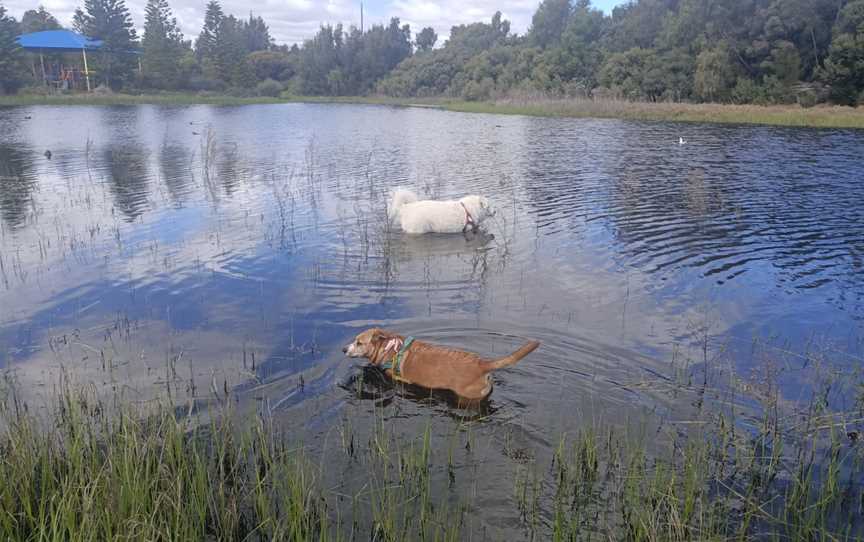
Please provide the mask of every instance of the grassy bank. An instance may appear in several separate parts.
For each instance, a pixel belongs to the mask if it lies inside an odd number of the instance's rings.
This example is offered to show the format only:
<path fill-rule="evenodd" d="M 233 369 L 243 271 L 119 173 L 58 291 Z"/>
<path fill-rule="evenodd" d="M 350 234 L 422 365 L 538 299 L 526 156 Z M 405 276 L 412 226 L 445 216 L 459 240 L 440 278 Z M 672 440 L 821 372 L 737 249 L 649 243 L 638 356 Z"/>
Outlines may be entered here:
<path fill-rule="evenodd" d="M 65 388 L 48 423 L 16 400 L 14 390 L 3 391 L 0 419 L 0 535 L 3 540 L 104 540 L 124 538 L 144 540 L 462 540 L 473 511 L 482 508 L 487 499 L 506 497 L 485 492 L 482 471 L 472 479 L 454 475 L 454 450 L 476 447 L 470 435 L 443 455 L 428 431 L 412 436 L 400 435 L 383 412 L 366 440 L 345 434 L 331 441 L 339 461 L 328 463 L 304 447 L 300 435 L 283 434 L 270 420 L 256 415 L 239 416 L 219 401 L 216 414 L 203 421 L 194 410 L 155 405 L 146 410 L 99 402 L 85 390 Z M 814 406 L 802 417 L 787 418 L 775 410 L 746 432 L 739 431 L 734 420 L 718 413 L 709 423 L 699 424 L 678 436 L 662 453 L 649 453 L 646 443 L 657 436 L 639 437 L 609 426 L 589 425 L 577 435 L 562 435 L 550 465 L 513 458 L 512 517 L 524 539 L 543 540 L 860 540 L 862 531 L 861 448 L 852 443 L 839 420 Z M 348 494 L 332 482 L 347 472 L 361 476 L 358 491 Z"/>
<path fill-rule="evenodd" d="M 821 106 L 810 108 L 803 108 L 797 105 L 783 106 L 732 105 L 720 104 L 648 103 L 638 103 L 621 101 L 567 100 L 550 100 L 502 100 L 494 102 L 456 102 L 446 105 L 449 110 L 468 112 L 556 117 L 604 118 L 633 120 L 749 124 L 801 127 L 842 128 L 864 128 L 864 108 Z"/>
<path fill-rule="evenodd" d="M 175 93 L 169 94 L 135 95 L 126 94 L 37 96 L 33 95 L 0 96 L 0 106 L 25 105 L 133 105 L 146 104 L 169 105 L 240 105 L 300 102 L 313 103 L 351 103 L 432 107 L 461 112 L 554 117 L 603 118 L 634 120 L 721 123 L 830 128 L 864 128 L 864 108 L 821 106 L 806 109 L 796 105 L 782 106 L 666 103 L 639 103 L 622 101 L 573 99 L 506 99 L 493 101 L 469 102 L 444 98 L 392 98 L 379 96 L 363 97 L 308 97 L 300 96 L 276 98 L 259 97 L 253 98 Z"/>

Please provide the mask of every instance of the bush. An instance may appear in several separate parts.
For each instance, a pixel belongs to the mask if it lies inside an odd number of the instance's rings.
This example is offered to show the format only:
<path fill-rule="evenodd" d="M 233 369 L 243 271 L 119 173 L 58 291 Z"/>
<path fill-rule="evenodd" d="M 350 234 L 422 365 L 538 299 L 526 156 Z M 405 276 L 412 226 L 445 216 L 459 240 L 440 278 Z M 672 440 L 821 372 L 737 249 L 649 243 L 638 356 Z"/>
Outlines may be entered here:
<path fill-rule="evenodd" d="M 284 89 L 283 85 L 277 81 L 272 79 L 267 79 L 257 84 L 255 88 L 255 95 L 262 97 L 279 97 Z"/>
<path fill-rule="evenodd" d="M 765 99 L 764 94 L 758 84 L 750 78 L 744 77 L 739 77 L 737 82 L 731 93 L 732 102 L 739 104 L 760 103 L 764 103 Z"/>
<path fill-rule="evenodd" d="M 188 85 L 188 89 L 194 91 L 205 91 L 216 92 L 223 91 L 225 87 L 224 82 L 217 80 L 210 79 L 205 77 L 196 75 L 189 78 Z"/>
<path fill-rule="evenodd" d="M 811 90 L 807 90 L 797 94 L 797 101 L 800 106 L 804 108 L 810 108 L 815 106 L 819 102 L 816 92 Z"/>
<path fill-rule="evenodd" d="M 51 94 L 50 88 L 45 85 L 35 85 L 31 86 L 24 87 L 18 90 L 18 93 L 23 95 L 40 96 L 47 96 Z"/>
<path fill-rule="evenodd" d="M 229 96 L 239 98 L 246 98 L 255 96 L 253 89 L 250 89 L 242 87 L 231 87 L 226 92 Z"/>
<path fill-rule="evenodd" d="M 475 81 L 469 81 L 464 87 L 462 93 L 462 98 L 468 101 L 480 101 L 489 99 L 494 89 L 494 83 L 492 79 L 488 77 L 479 82 Z"/>

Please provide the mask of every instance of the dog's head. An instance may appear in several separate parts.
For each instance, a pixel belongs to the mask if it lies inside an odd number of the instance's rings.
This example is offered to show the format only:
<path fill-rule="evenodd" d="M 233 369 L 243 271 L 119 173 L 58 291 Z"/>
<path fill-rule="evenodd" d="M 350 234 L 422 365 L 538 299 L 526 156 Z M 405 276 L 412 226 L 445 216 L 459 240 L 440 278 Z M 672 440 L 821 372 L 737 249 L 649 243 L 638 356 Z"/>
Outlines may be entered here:
<path fill-rule="evenodd" d="M 490 202 L 485 196 L 472 195 L 464 197 L 460 201 L 467 208 L 476 222 L 481 222 L 487 218 L 495 216 L 496 211 Z"/>
<path fill-rule="evenodd" d="M 357 358 L 365 358 L 376 364 L 395 355 L 402 346 L 402 339 L 396 335 L 385 331 L 379 328 L 373 328 L 362 332 L 355 337 L 354 341 L 344 347 L 343 351 L 348 357 Z"/>

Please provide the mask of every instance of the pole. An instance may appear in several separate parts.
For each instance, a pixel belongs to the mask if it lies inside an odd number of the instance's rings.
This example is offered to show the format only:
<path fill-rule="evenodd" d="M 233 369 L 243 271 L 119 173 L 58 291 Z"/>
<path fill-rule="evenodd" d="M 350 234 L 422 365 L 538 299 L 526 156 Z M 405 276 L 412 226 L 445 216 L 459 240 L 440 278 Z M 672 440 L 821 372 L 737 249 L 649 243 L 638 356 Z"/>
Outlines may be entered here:
<path fill-rule="evenodd" d="M 361 1 L 360 5 L 360 9 L 361 29 L 361 35 L 364 31 L 364 19 L 363 8 L 363 4 Z"/>
<path fill-rule="evenodd" d="M 44 61 L 43 53 L 41 49 L 40 50 L 40 61 L 43 79 L 43 85 L 47 85 L 47 79 Z"/>
<path fill-rule="evenodd" d="M 84 68 L 86 83 L 87 91 L 89 92 L 91 91 L 91 87 L 89 75 L 89 70 L 88 66 L 86 53 L 86 49 L 82 48 L 82 52 L 84 64 Z"/>

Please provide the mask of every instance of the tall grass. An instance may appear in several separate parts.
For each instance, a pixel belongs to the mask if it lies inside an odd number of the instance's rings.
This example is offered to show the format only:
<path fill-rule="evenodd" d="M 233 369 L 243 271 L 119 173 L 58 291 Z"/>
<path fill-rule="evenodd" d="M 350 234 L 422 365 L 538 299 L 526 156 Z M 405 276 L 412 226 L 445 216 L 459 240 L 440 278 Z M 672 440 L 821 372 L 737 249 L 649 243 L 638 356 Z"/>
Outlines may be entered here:
<path fill-rule="evenodd" d="M 98 401 L 89 389 L 65 385 L 48 417 L 19 402 L 13 389 L 4 390 L 0 420 L 0 540 L 354 540 L 462 540 L 472 511 L 482 507 L 487 487 L 500 487 L 501 480 L 484 481 L 481 464 L 478 480 L 454 476 L 454 443 L 436 446 L 429 424 L 417 436 L 399 436 L 396 424 L 379 411 L 367 442 L 358 442 L 349 423 L 334 442 L 336 457 L 325 462 L 306 451 L 299 436 L 283 434 L 267 417 L 234 413 L 228 401 L 207 417 L 160 402 L 145 410 Z M 600 424 L 590 425 L 574 436 L 562 436 L 549 464 L 514 460 L 512 512 L 524 529 L 511 536 L 537 540 L 861 540 L 864 496 L 861 489 L 863 453 L 855 438 L 840 429 L 852 422 L 815 408 L 804 417 L 767 412 L 755 428 L 740 430 L 729 413 L 717 413 L 711 421 L 657 445 L 653 436 Z M 348 495 L 331 480 L 346 468 L 361 480 L 360 490 Z M 472 502 L 451 498 L 460 484 L 471 485 Z M 448 483 L 435 482 L 434 473 L 449 473 Z"/>
<path fill-rule="evenodd" d="M 452 102 L 445 105 L 449 110 L 466 112 L 556 117 L 605 118 L 632 120 L 748 124 L 803 127 L 838 128 L 864 128 L 864 108 L 856 108 L 833 106 L 822 106 L 807 108 L 794 105 L 759 106 L 755 105 L 707 104 L 633 102 L 621 100 L 603 100 L 572 98 L 511 98 L 480 102 Z"/>
<path fill-rule="evenodd" d="M 650 103 L 608 99 L 560 98 L 537 96 L 520 96 L 472 102 L 449 98 L 394 98 L 381 96 L 329 97 L 297 96 L 246 98 L 176 93 L 145 95 L 114 94 L 110 95 L 0 96 L 0 106 L 53 105 L 137 105 L 141 104 L 176 105 L 208 104 L 215 105 L 244 105 L 301 102 L 314 103 L 346 103 L 440 108 L 460 112 L 556 117 L 601 118 L 635 120 L 745 124 L 829 128 L 864 128 L 864 108 L 857 108 L 823 105 L 807 108 L 796 105 L 769 105 L 696 104 L 663 102 Z"/>

